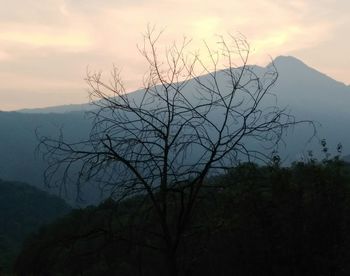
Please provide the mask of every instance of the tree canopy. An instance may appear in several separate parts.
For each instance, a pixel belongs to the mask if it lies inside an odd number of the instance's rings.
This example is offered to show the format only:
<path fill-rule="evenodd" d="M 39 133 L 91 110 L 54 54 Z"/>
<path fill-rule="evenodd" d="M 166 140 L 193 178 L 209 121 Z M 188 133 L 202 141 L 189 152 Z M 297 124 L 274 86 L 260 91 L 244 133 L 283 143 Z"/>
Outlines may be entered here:
<path fill-rule="evenodd" d="M 188 275 L 348 275 L 350 271 L 349 263 L 350 253 L 350 166 L 336 159 L 321 161 L 299 162 L 288 168 L 276 166 L 260 166 L 251 163 L 241 164 L 220 177 L 208 179 L 207 184 L 215 188 L 201 192 L 196 214 L 191 221 L 191 227 L 186 229 L 180 252 L 179 265 L 191 264 Z M 16 264 L 16 270 L 19 275 L 57 275 L 61 274 L 68 275 L 163 275 L 167 271 L 158 248 L 161 244 L 157 236 L 157 217 L 154 210 L 149 212 L 150 200 L 144 195 L 125 199 L 120 204 L 110 199 L 97 207 L 74 211 L 69 215 L 44 228 L 27 242 Z M 148 216 L 139 216 L 141 211 Z"/>

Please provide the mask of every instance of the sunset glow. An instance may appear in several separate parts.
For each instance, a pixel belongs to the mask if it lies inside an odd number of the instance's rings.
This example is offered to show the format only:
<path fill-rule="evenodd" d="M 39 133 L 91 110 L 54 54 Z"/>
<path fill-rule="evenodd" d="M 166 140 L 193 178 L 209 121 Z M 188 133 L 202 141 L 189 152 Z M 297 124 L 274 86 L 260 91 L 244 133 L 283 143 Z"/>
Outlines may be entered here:
<path fill-rule="evenodd" d="M 8 110 L 32 107 L 76 103 L 82 103 L 88 100 L 84 96 L 86 86 L 83 79 L 87 67 L 99 70 L 108 70 L 113 63 L 122 68 L 126 85 L 130 91 L 139 87 L 145 68 L 143 59 L 138 53 L 136 45 L 142 42 L 142 34 L 148 24 L 154 24 L 161 29 L 165 29 L 161 47 L 173 42 L 181 40 L 183 36 L 193 38 L 192 49 L 200 49 L 203 45 L 201 41 L 205 40 L 210 44 L 216 44 L 215 35 L 235 34 L 239 33 L 244 35 L 250 43 L 252 50 L 250 62 L 262 65 L 266 64 L 270 58 L 280 55 L 292 55 L 301 59 L 311 66 L 346 84 L 350 83 L 349 67 L 350 58 L 347 54 L 350 44 L 350 20 L 348 15 L 350 10 L 350 1 L 344 0 L 276 1 L 272 0 L 226 1 L 190 1 L 180 0 L 152 1 L 136 0 L 129 1 L 93 0 L 48 0 L 26 1 L 16 0 L 12 1 L 1 1 L 0 22 L 0 78 L 2 82 L 0 89 L 0 110 Z M 41 97 L 40 101 L 15 101 L 27 92 L 32 98 Z M 11 98 L 6 94 L 11 90 Z M 60 97 L 61 93 L 70 97 Z"/>

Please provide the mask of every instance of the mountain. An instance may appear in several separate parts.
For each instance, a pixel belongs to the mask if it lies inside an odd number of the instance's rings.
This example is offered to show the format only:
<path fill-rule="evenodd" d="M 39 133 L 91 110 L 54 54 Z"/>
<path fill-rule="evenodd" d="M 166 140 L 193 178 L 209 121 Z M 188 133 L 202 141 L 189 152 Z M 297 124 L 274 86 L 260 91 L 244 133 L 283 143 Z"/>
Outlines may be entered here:
<path fill-rule="evenodd" d="M 284 137 L 286 146 L 281 145 L 279 152 L 285 164 L 303 157 L 308 150 L 313 150 L 316 155 L 322 151 L 318 140 L 325 138 L 331 152 L 335 152 L 336 147 L 339 142 L 343 143 L 344 153 L 350 153 L 350 87 L 327 76 L 308 66 L 301 61 L 293 57 L 282 56 L 276 58 L 273 62 L 279 74 L 278 81 L 270 92 L 276 94 L 279 107 L 285 107 L 299 120 L 313 120 L 319 122 L 318 135 L 311 143 L 307 143 L 313 132 L 309 125 L 297 126 Z M 89 104 L 84 105 L 75 105 L 52 107 L 43 109 L 23 110 L 16 112 L 0 112 L 0 151 L 1 155 L 0 166 L 0 177 L 11 180 L 25 181 L 42 189 L 48 189 L 43 184 L 43 171 L 46 165 L 39 155 L 35 155 L 35 150 L 38 143 L 35 134 L 36 129 L 41 134 L 58 137 L 61 128 L 67 140 L 76 141 L 86 138 L 91 127 L 91 122 L 83 112 L 92 108 Z M 85 195 L 87 202 L 95 202 L 101 195 L 95 190 L 86 190 Z M 195 89 L 195 81 L 190 81 L 186 88 L 186 93 L 192 93 Z M 142 89 L 129 94 L 136 101 L 140 100 Z M 224 70 L 217 73 L 219 85 L 225 85 L 223 78 Z M 265 68 L 252 65 L 254 71 L 262 72 Z M 75 201 L 74 191 L 68 200 Z M 52 189 L 49 191 L 57 193 L 58 189 Z M 208 78 L 205 74 L 202 79 Z"/>
<path fill-rule="evenodd" d="M 343 159 L 344 161 L 350 163 L 350 155 L 346 155 L 348 156 L 344 156 Z"/>
<path fill-rule="evenodd" d="M 277 96 L 279 105 L 288 107 L 293 115 L 300 120 L 312 120 L 319 123 L 317 135 L 319 139 L 326 139 L 329 148 L 334 151 L 338 143 L 342 143 L 343 147 L 343 153 L 350 153 L 350 147 L 350 87 L 329 77 L 306 65 L 301 61 L 295 58 L 282 56 L 275 59 L 274 63 L 279 73 L 278 81 L 276 85 L 272 90 Z M 305 133 L 310 134 L 306 127 L 295 129 L 294 133 L 291 133 L 288 142 L 291 148 L 296 147 L 302 140 L 306 138 Z M 312 149 L 316 152 L 320 152 L 320 146 L 316 139 L 313 144 L 306 145 L 307 148 Z"/>
<path fill-rule="evenodd" d="M 34 114 L 38 113 L 42 114 L 51 113 L 59 113 L 78 112 L 85 112 L 93 109 L 93 105 L 89 104 L 71 104 L 69 105 L 64 105 L 48 107 L 41 108 L 25 109 L 18 110 L 18 112 L 23 113 L 27 113 Z"/>
<path fill-rule="evenodd" d="M 282 56 L 275 59 L 274 63 L 279 73 L 279 78 L 275 89 L 280 105 L 288 104 L 295 108 L 309 110 L 316 113 L 325 113 L 324 107 L 328 113 L 328 111 L 334 113 L 338 116 L 339 112 L 348 113 L 349 107 L 348 103 L 350 88 L 344 84 L 335 80 L 320 72 L 306 65 L 301 61 L 295 58 Z"/>
<path fill-rule="evenodd" d="M 60 134 L 60 128 L 64 134 L 65 138 L 73 140 L 86 138 L 91 128 L 91 122 L 88 120 L 83 112 L 71 112 L 63 114 L 56 114 L 52 113 L 46 114 L 36 114 L 13 112 L 0 112 L 0 151 L 1 155 L 0 162 L 0 177 L 3 179 L 25 182 L 44 190 L 49 191 L 55 194 L 60 194 L 57 188 L 49 188 L 44 186 L 43 172 L 47 165 L 43 160 L 39 152 L 37 152 L 38 140 L 36 136 L 36 131 L 40 135 L 46 135 L 56 137 Z M 73 202 L 75 198 L 73 194 L 70 198 Z"/>

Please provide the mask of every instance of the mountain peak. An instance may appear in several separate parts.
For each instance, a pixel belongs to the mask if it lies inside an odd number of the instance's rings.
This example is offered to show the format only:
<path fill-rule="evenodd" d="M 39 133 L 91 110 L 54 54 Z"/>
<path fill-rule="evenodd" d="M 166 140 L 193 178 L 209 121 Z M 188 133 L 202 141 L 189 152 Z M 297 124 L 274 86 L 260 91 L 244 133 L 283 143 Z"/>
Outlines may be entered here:
<path fill-rule="evenodd" d="M 293 56 L 287 56 L 281 55 L 277 57 L 273 60 L 273 62 L 274 64 L 280 66 L 280 65 L 295 66 L 304 66 L 308 67 L 304 62 L 297 58 Z"/>
<path fill-rule="evenodd" d="M 308 83 L 320 86 L 325 85 L 329 88 L 329 85 L 335 85 L 342 88 L 347 87 L 344 83 L 338 81 L 310 66 L 306 64 L 301 60 L 295 57 L 291 56 L 284 56 L 282 55 L 277 57 L 273 60 L 273 64 L 276 66 L 278 72 L 290 78 L 292 75 L 295 80 L 303 80 Z"/>

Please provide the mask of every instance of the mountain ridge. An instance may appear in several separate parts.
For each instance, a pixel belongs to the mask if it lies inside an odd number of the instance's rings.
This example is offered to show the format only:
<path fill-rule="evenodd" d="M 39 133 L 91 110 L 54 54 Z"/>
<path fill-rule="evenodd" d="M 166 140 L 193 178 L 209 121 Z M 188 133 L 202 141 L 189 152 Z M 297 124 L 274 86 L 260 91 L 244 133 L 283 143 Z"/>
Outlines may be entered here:
<path fill-rule="evenodd" d="M 253 68 L 258 70 L 262 70 L 266 69 L 273 64 L 276 66 L 277 72 L 283 71 L 283 72 L 287 69 L 292 70 L 294 74 L 301 71 L 304 73 L 306 71 L 311 74 L 318 77 L 322 77 L 326 81 L 330 81 L 333 85 L 338 86 L 345 89 L 349 89 L 350 94 L 350 86 L 340 81 L 336 80 L 324 73 L 308 65 L 300 59 L 293 56 L 287 55 L 281 55 L 274 58 L 272 62 L 268 64 L 264 67 L 255 65 L 249 65 Z M 13 112 L 28 113 L 66 113 L 75 111 L 79 112 L 83 112 L 93 110 L 94 107 L 92 103 L 83 103 L 79 104 L 73 104 L 53 106 L 44 107 L 36 108 L 27 108 L 16 110 Z M 139 92 L 143 89 L 139 89 L 128 92 L 130 94 Z M 277 79 L 277 83 L 280 81 Z M 206 75 L 200 76 L 205 77 Z"/>
<path fill-rule="evenodd" d="M 318 129 L 317 136 L 309 144 L 308 142 L 313 133 L 312 129 L 306 125 L 297 126 L 283 137 L 287 146 L 279 146 L 279 153 L 284 161 L 288 163 L 305 158 L 310 150 L 322 157 L 320 142 L 325 137 L 330 151 L 336 151 L 336 146 L 340 141 L 343 145 L 344 153 L 348 154 L 350 150 L 350 110 L 349 106 L 350 100 L 350 87 L 334 80 L 312 68 L 297 59 L 281 57 L 276 60 L 275 65 L 279 74 L 278 80 L 270 92 L 276 95 L 280 107 L 286 107 L 297 120 L 307 120 L 320 122 L 321 126 Z M 0 151 L 2 155 L 0 162 L 0 178 L 25 182 L 45 190 L 49 189 L 43 185 L 43 170 L 47 167 L 47 163 L 39 155 L 35 155 L 35 151 L 38 145 L 36 134 L 37 129 L 42 136 L 59 137 L 61 129 L 67 141 L 79 141 L 87 139 L 91 129 L 92 123 L 81 108 L 85 106 L 93 107 L 89 105 L 77 105 L 81 110 L 75 110 L 76 105 L 68 105 L 71 109 L 67 112 L 52 112 L 52 108 L 45 109 L 45 112 L 36 112 L 38 109 L 33 109 L 29 112 L 0 112 Z M 88 204 L 98 201 L 98 191 L 86 191 L 85 196 Z M 138 99 L 141 89 L 129 94 L 134 98 Z M 68 198 L 69 202 L 74 201 L 75 197 L 74 193 Z M 58 193 L 59 188 L 49 190 L 54 193 Z M 186 87 L 187 91 L 195 86 L 191 85 Z M 64 109 L 54 107 L 55 111 Z M 257 66 L 256 70 L 265 69 Z"/>

